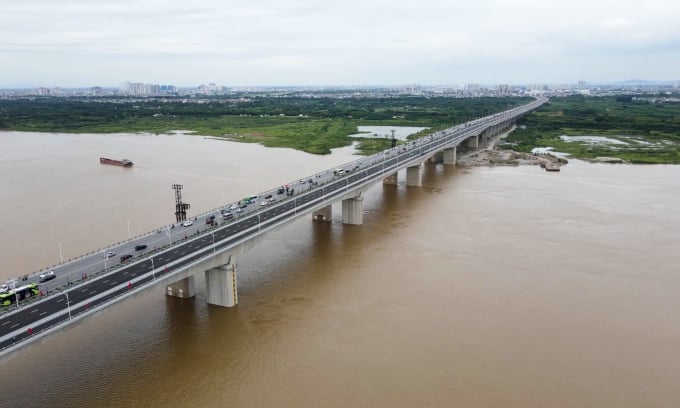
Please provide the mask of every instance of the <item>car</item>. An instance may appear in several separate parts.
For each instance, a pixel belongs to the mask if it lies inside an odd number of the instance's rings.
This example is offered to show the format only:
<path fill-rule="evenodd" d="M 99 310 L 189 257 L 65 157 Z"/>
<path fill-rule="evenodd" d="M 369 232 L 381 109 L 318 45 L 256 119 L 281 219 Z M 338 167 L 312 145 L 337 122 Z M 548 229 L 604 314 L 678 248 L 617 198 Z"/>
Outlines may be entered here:
<path fill-rule="evenodd" d="M 50 270 L 39 275 L 39 281 L 42 283 L 50 280 L 56 278 L 56 275 L 54 271 L 52 270 Z"/>
<path fill-rule="evenodd" d="M 267 199 L 267 200 L 272 198 L 272 194 L 269 194 L 267 195 L 263 198 Z"/>
<path fill-rule="evenodd" d="M 116 253 L 112 251 L 108 251 L 110 252 L 106 252 L 105 257 L 107 259 L 112 257 L 116 255 Z"/>
<path fill-rule="evenodd" d="M 243 210 L 240 208 L 236 208 L 235 211 L 237 213 L 241 213 Z"/>
<path fill-rule="evenodd" d="M 285 191 L 285 189 L 284 188 L 280 188 L 277 190 L 277 194 L 279 194 L 279 195 L 284 193 Z"/>
<path fill-rule="evenodd" d="M 239 208 L 244 209 L 242 208 L 246 208 L 248 204 L 246 203 L 244 203 L 240 205 Z"/>
<path fill-rule="evenodd" d="M 234 214 L 230 212 L 226 212 L 221 215 L 226 219 L 230 219 L 234 217 Z"/>
<path fill-rule="evenodd" d="M 266 201 L 262 201 L 261 203 L 260 201 L 260 206 L 265 206 L 269 203 Z"/>
<path fill-rule="evenodd" d="M 271 203 L 272 203 L 276 201 L 276 198 L 272 197 L 267 200 Z"/>
<path fill-rule="evenodd" d="M 233 204 L 229 207 L 230 210 L 234 210 L 239 207 L 238 206 L 237 204 Z"/>
<path fill-rule="evenodd" d="M 125 262 L 133 257 L 131 254 L 125 254 L 127 255 L 123 255 L 120 257 L 120 261 L 121 263 Z"/>
<path fill-rule="evenodd" d="M 143 245 L 143 244 L 141 245 L 137 245 L 135 246 L 135 250 L 138 251 L 143 250 L 147 248 L 147 245 Z"/>
<path fill-rule="evenodd" d="M 303 179 L 298 182 L 301 184 L 305 184 L 306 180 L 304 179 Z"/>
<path fill-rule="evenodd" d="M 184 221 L 181 225 L 184 227 L 188 227 L 192 225 L 193 223 L 192 221 L 188 220 L 186 221 Z"/>

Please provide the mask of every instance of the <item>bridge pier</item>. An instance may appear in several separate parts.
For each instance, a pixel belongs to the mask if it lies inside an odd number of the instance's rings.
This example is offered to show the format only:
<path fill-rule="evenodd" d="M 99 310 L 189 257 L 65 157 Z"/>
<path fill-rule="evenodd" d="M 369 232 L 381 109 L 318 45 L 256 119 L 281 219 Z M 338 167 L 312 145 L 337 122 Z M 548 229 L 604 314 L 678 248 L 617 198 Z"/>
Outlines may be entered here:
<path fill-rule="evenodd" d="M 397 185 L 398 181 L 397 173 L 396 172 L 393 174 L 388 176 L 383 179 L 383 184 L 388 185 Z"/>
<path fill-rule="evenodd" d="M 207 296 L 207 303 L 214 305 L 226 307 L 232 307 L 236 306 L 238 302 L 236 274 L 236 265 L 232 261 L 231 257 L 227 264 L 218 266 L 205 271 L 205 275 Z"/>
<path fill-rule="evenodd" d="M 331 221 L 332 217 L 332 205 L 327 205 L 329 206 L 324 207 L 313 212 L 312 217 L 314 221 Z"/>
<path fill-rule="evenodd" d="M 195 284 L 193 276 L 189 276 L 167 286 L 167 295 L 172 297 L 185 298 L 191 298 L 195 296 Z"/>
<path fill-rule="evenodd" d="M 360 225 L 363 224 L 363 197 L 360 196 L 358 197 L 342 200 L 342 219 L 344 224 Z"/>
<path fill-rule="evenodd" d="M 479 136 L 473 136 L 467 139 L 467 143 L 468 147 L 477 148 L 479 147 Z"/>
<path fill-rule="evenodd" d="M 423 164 L 421 163 L 415 166 L 407 167 L 406 172 L 407 179 L 406 184 L 407 186 L 418 187 L 422 186 L 422 172 Z"/>
<path fill-rule="evenodd" d="M 443 151 L 443 164 L 448 165 L 455 165 L 456 163 L 456 155 L 457 151 L 455 146 L 451 148 L 445 149 Z"/>

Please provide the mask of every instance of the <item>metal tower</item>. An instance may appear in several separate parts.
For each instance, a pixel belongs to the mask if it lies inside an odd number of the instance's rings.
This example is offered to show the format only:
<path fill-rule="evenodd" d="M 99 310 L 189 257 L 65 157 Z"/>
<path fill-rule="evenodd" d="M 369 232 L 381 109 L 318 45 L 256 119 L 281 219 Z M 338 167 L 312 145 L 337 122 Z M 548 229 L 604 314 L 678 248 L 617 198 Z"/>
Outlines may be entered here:
<path fill-rule="evenodd" d="M 182 202 L 181 193 L 183 186 L 178 184 L 173 184 L 171 189 L 175 190 L 175 195 L 176 209 L 175 213 L 176 217 L 176 221 L 179 222 L 186 220 L 186 211 L 190 208 L 190 204 Z"/>

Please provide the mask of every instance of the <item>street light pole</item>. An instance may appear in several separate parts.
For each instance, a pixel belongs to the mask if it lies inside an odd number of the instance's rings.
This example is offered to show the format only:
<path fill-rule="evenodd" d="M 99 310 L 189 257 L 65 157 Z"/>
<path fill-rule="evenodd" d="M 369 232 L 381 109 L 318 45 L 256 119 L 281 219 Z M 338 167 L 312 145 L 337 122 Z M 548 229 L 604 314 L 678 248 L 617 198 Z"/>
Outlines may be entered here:
<path fill-rule="evenodd" d="M 59 248 L 60 260 L 60 264 L 63 264 L 63 257 L 62 248 L 62 244 L 63 243 L 59 242 Z"/>
<path fill-rule="evenodd" d="M 152 269 L 152 276 L 154 283 L 155 281 L 155 269 L 154 265 L 153 256 L 149 259 L 151 259 Z"/>
<path fill-rule="evenodd" d="M 131 237 L 130 226 L 130 221 L 129 219 L 127 223 L 128 235 L 128 239 L 132 238 Z"/>
<path fill-rule="evenodd" d="M 102 252 L 104 256 L 105 272 L 106 274 L 107 270 L 107 259 L 108 259 L 105 249 L 103 249 Z"/>
<path fill-rule="evenodd" d="M 169 229 L 166 229 L 165 231 L 168 236 L 169 241 L 169 245 L 173 244 L 172 243 L 171 236 Z"/>
<path fill-rule="evenodd" d="M 215 236 L 214 231 L 211 231 L 213 243 L 213 253 L 215 256 L 216 252 L 215 241 Z M 259 214 L 258 217 L 259 219 Z"/>
<path fill-rule="evenodd" d="M 65 292 L 64 293 L 66 297 L 67 305 L 68 314 L 69 316 L 69 320 L 73 319 L 72 318 L 70 308 L 70 303 L 69 299 L 68 294 L 69 293 Z"/>

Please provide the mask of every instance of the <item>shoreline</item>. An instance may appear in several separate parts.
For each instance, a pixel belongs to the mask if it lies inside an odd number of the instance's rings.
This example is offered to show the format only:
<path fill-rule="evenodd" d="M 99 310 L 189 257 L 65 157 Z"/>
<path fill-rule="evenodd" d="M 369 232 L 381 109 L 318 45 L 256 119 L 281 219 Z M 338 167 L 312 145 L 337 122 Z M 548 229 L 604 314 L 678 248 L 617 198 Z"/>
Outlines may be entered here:
<path fill-rule="evenodd" d="M 501 150 L 497 149 L 498 142 L 509 135 L 515 128 L 514 126 L 508 130 L 490 139 L 487 143 L 476 150 L 462 153 L 456 158 L 456 164 L 469 167 L 490 166 L 507 166 L 530 165 L 538 165 L 543 168 L 547 166 L 560 166 L 568 163 L 567 159 L 555 156 L 549 153 L 539 154 L 516 152 L 517 151 L 503 149 Z"/>

